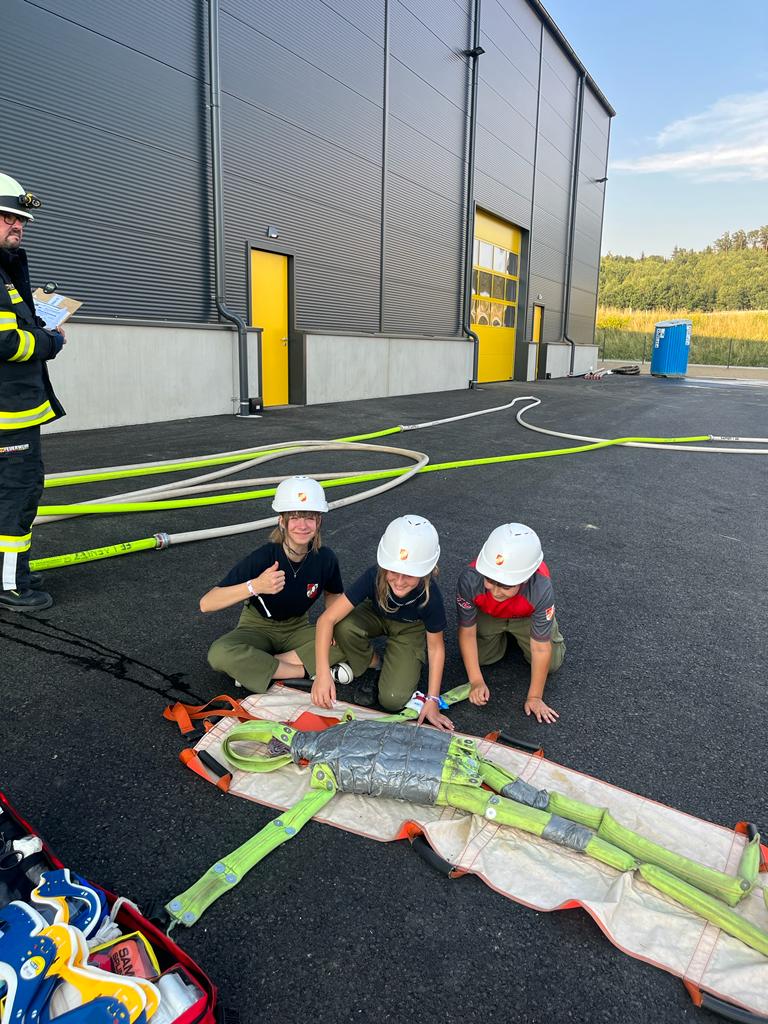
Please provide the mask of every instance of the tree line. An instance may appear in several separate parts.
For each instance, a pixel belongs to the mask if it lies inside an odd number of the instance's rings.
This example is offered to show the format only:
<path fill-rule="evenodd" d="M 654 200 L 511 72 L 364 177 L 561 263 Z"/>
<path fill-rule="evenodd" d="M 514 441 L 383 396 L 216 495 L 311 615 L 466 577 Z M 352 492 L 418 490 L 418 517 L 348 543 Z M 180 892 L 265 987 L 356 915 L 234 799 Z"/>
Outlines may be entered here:
<path fill-rule="evenodd" d="M 608 254 L 601 259 L 599 300 L 601 305 L 638 309 L 660 309 L 701 311 L 726 310 L 768 310 L 768 224 L 758 229 L 726 232 L 702 251 L 675 247 L 670 258 L 653 255 L 638 258 Z"/>

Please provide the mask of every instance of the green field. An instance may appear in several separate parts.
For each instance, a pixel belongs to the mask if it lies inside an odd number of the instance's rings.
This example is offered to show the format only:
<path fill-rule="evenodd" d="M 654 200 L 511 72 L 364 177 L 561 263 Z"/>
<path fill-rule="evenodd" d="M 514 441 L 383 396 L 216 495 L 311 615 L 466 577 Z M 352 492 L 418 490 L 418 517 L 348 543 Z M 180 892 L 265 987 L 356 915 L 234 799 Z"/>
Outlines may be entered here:
<path fill-rule="evenodd" d="M 598 307 L 596 341 L 602 360 L 616 359 L 643 362 L 650 361 L 655 323 L 670 319 L 691 319 L 693 328 L 689 362 L 693 364 L 751 367 L 768 367 L 768 311 L 723 311 L 706 313 L 665 310 L 637 311 L 607 307 Z"/>

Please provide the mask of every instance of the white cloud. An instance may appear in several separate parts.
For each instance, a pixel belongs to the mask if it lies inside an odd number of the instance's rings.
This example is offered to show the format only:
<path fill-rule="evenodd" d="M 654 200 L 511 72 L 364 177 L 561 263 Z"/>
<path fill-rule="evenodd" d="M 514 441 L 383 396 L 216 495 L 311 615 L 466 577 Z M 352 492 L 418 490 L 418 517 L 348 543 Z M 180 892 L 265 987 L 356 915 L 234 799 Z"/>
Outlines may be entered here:
<path fill-rule="evenodd" d="M 675 173 L 696 181 L 768 180 L 768 91 L 724 97 L 702 112 L 669 124 L 656 137 L 656 152 L 610 163 L 612 170 L 640 173 Z"/>

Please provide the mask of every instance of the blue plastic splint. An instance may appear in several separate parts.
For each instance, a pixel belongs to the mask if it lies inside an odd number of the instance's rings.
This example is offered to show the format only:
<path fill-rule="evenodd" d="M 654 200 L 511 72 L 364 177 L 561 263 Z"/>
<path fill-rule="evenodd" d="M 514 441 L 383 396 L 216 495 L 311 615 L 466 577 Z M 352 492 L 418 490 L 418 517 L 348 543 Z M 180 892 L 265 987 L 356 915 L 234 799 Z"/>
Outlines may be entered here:
<path fill-rule="evenodd" d="M 106 898 L 94 888 L 77 876 L 73 879 L 68 868 L 45 871 L 38 886 L 32 893 L 32 898 L 35 903 L 55 909 L 55 923 L 68 924 L 77 928 L 87 937 L 96 931 L 106 912 Z"/>
<path fill-rule="evenodd" d="M 1 1024 L 25 1020 L 33 1005 L 46 1004 L 57 982 L 56 977 L 49 977 L 48 973 L 57 955 L 57 947 L 54 941 L 40 933 L 47 923 L 34 908 L 15 900 L 0 910 L 0 977 L 7 987 L 6 1000 Z"/>

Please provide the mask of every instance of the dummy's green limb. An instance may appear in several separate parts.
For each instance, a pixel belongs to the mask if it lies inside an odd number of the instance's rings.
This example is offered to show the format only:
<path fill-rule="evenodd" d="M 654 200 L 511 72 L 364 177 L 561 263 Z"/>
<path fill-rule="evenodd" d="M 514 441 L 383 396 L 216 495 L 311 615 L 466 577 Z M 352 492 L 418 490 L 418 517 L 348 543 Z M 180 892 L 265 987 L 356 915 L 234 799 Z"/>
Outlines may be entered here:
<path fill-rule="evenodd" d="M 575 800 L 557 793 L 549 793 L 549 800 L 545 810 L 596 830 L 599 826 L 603 815 L 603 809 L 584 802 Z M 506 785 L 518 781 L 518 777 L 490 761 L 483 759 L 481 763 L 481 773 L 484 781 L 493 789 L 500 793 Z"/>
<path fill-rule="evenodd" d="M 207 908 L 220 897 L 233 888 L 249 870 L 275 849 L 293 837 L 336 794 L 337 788 L 333 775 L 327 765 L 319 764 L 314 766 L 312 774 L 312 788 L 298 803 L 274 820 L 230 854 L 218 861 L 193 885 L 168 903 L 165 908 L 171 919 L 172 925 L 179 924 L 190 926 L 197 922 Z"/>
<path fill-rule="evenodd" d="M 742 854 L 738 870 L 738 876 L 748 882 L 751 888 L 756 884 L 760 867 L 761 855 L 760 837 L 759 833 L 755 833 L 752 838 L 747 843 Z"/>
<path fill-rule="evenodd" d="M 468 683 L 456 687 L 441 694 L 442 699 L 450 706 L 467 699 L 470 692 L 470 686 Z M 393 722 L 414 720 L 418 718 L 419 712 L 411 708 L 404 708 L 402 711 L 396 714 L 385 716 L 377 716 L 376 721 L 381 722 L 386 721 Z"/>
<path fill-rule="evenodd" d="M 730 909 L 725 903 L 703 892 L 660 867 L 649 864 L 640 864 L 639 871 L 644 880 L 657 889 L 693 911 L 726 932 L 762 954 L 768 958 L 768 934 Z"/>
<path fill-rule="evenodd" d="M 455 807 L 480 815 L 497 823 L 514 827 L 541 837 L 553 818 L 552 813 L 527 806 L 481 789 L 459 785 L 445 784 L 440 787 L 437 804 Z M 620 871 L 632 870 L 638 866 L 633 856 L 592 835 L 582 852 Z"/>
<path fill-rule="evenodd" d="M 700 864 L 682 855 L 677 854 L 621 825 L 605 811 L 598 832 L 599 837 L 630 853 L 640 861 L 664 868 L 690 884 L 722 900 L 731 906 L 735 906 L 751 889 L 754 883 L 744 878 L 734 877 Z"/>
<path fill-rule="evenodd" d="M 613 847 L 625 851 L 638 860 L 661 866 L 673 872 L 679 877 L 733 906 L 748 893 L 756 882 L 759 865 L 759 838 L 753 849 L 749 844 L 745 849 L 738 878 L 708 867 L 682 855 L 677 854 L 621 825 L 605 809 L 550 792 L 546 811 L 596 830 L 598 838 L 606 841 Z M 486 783 L 499 792 L 509 783 L 517 780 L 515 776 L 491 762 L 482 761 L 481 772 Z"/>

